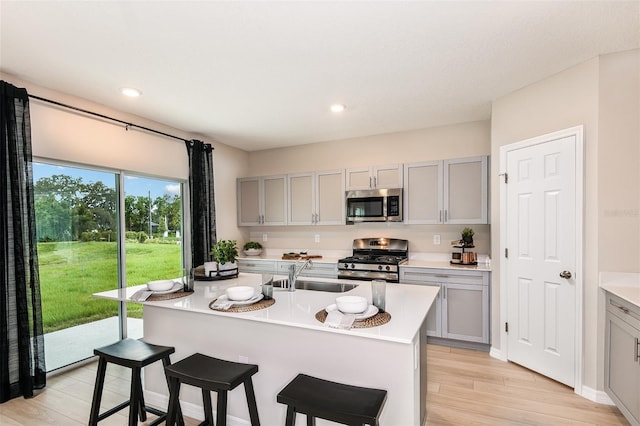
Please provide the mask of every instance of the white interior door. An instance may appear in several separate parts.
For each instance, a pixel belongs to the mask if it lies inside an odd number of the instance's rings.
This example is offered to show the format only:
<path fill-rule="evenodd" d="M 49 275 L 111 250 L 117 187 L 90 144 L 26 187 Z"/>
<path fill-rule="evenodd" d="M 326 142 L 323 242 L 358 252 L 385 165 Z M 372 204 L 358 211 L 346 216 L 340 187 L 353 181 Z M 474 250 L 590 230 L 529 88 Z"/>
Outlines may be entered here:
<path fill-rule="evenodd" d="M 508 334 L 507 339 L 508 359 L 567 385 L 575 387 L 577 306 L 578 302 L 576 288 L 577 265 L 576 240 L 580 221 L 576 222 L 576 196 L 577 192 L 576 165 L 576 143 L 577 135 L 553 136 L 506 152 L 506 172 L 509 180 L 506 186 L 506 277 Z"/>

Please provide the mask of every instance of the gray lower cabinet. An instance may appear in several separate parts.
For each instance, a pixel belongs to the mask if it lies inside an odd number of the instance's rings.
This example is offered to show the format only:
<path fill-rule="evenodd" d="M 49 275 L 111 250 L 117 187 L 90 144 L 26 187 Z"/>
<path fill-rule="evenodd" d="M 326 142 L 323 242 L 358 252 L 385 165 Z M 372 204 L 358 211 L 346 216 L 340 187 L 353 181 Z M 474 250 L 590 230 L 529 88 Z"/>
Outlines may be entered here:
<path fill-rule="evenodd" d="M 434 269 L 414 267 L 400 267 L 400 283 L 436 286 L 440 288 L 438 296 L 428 314 L 427 321 L 427 335 L 431 336 L 486 344 L 490 343 L 489 314 L 489 272 L 481 271 L 462 271 L 443 269 Z"/>
<path fill-rule="evenodd" d="M 615 403 L 631 425 L 640 425 L 640 308 L 625 301 L 607 292 L 607 306 L 605 335 L 606 339 L 605 354 L 605 390 Z"/>
<path fill-rule="evenodd" d="M 337 278 L 337 262 L 330 263 L 322 262 L 315 262 L 312 260 L 310 264 L 305 269 L 300 272 L 300 276 L 313 277 Z M 278 261 L 278 274 L 283 275 L 287 275 L 288 273 L 289 266 L 295 263 L 294 261 Z M 298 266 L 302 266 L 302 261 L 298 261 Z"/>
<path fill-rule="evenodd" d="M 275 274 L 277 271 L 277 263 L 275 260 L 257 259 L 237 259 L 238 266 L 239 272 L 258 273 L 268 273 Z"/>
<path fill-rule="evenodd" d="M 259 259 L 261 258 L 252 259 L 245 258 L 241 259 L 237 259 L 239 271 L 250 273 L 268 273 L 287 276 L 289 266 L 297 262 L 291 261 L 275 260 Z M 337 263 L 333 262 L 329 263 L 325 262 L 315 262 L 312 260 L 311 264 L 300 273 L 300 276 L 332 278 L 337 278 Z M 303 265 L 299 261 L 298 265 Z"/>

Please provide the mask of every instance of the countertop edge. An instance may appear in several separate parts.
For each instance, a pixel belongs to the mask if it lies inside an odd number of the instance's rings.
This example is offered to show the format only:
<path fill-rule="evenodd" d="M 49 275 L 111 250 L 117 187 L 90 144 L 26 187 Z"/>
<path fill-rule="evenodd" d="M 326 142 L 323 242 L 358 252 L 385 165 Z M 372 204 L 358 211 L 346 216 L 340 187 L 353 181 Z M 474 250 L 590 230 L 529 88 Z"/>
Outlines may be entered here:
<path fill-rule="evenodd" d="M 599 287 L 608 292 L 640 308 L 640 273 L 601 272 L 600 275 Z"/>

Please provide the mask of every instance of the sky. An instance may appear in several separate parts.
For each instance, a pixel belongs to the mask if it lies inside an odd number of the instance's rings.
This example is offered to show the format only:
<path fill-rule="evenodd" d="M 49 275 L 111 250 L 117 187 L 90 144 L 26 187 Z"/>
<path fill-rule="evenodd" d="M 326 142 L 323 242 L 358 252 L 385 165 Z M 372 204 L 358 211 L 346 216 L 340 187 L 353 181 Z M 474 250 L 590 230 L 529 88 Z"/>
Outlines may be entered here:
<path fill-rule="evenodd" d="M 38 163 L 33 162 L 33 167 L 34 183 L 43 177 L 50 177 L 54 175 L 65 175 L 75 178 L 81 177 L 83 183 L 94 183 L 100 181 L 106 186 L 111 188 L 115 188 L 115 174 L 110 172 L 106 172 L 80 168 L 48 164 Z M 166 194 L 173 195 L 180 195 L 180 183 L 176 181 L 166 180 L 129 175 L 125 175 L 125 195 L 142 196 L 149 196 L 149 191 L 153 200 Z"/>

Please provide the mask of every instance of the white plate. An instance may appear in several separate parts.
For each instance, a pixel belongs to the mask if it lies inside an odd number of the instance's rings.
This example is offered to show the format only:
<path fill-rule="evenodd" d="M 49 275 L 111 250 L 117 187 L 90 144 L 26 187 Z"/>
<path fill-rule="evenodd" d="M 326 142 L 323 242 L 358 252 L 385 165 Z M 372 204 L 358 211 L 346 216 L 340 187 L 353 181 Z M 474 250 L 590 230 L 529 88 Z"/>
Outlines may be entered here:
<path fill-rule="evenodd" d="M 355 320 L 363 320 L 371 317 L 375 315 L 379 312 L 379 309 L 373 305 L 369 305 L 367 309 L 367 310 L 362 313 L 358 314 L 354 314 L 355 316 Z M 328 313 L 332 311 L 339 311 L 336 304 L 331 304 L 325 308 L 326 312 Z"/>
<path fill-rule="evenodd" d="M 179 282 L 175 282 L 174 286 L 171 289 L 163 291 L 153 291 L 151 292 L 155 295 L 159 295 L 168 294 L 174 293 L 183 289 L 183 284 Z"/>
<path fill-rule="evenodd" d="M 229 298 L 225 295 L 220 295 L 215 304 L 220 303 L 224 303 L 228 302 L 233 303 L 233 306 L 240 306 L 249 305 L 257 302 L 263 299 L 264 295 L 262 293 L 258 293 L 258 294 L 252 297 L 252 298 L 245 301 L 235 301 L 228 299 Z"/>

